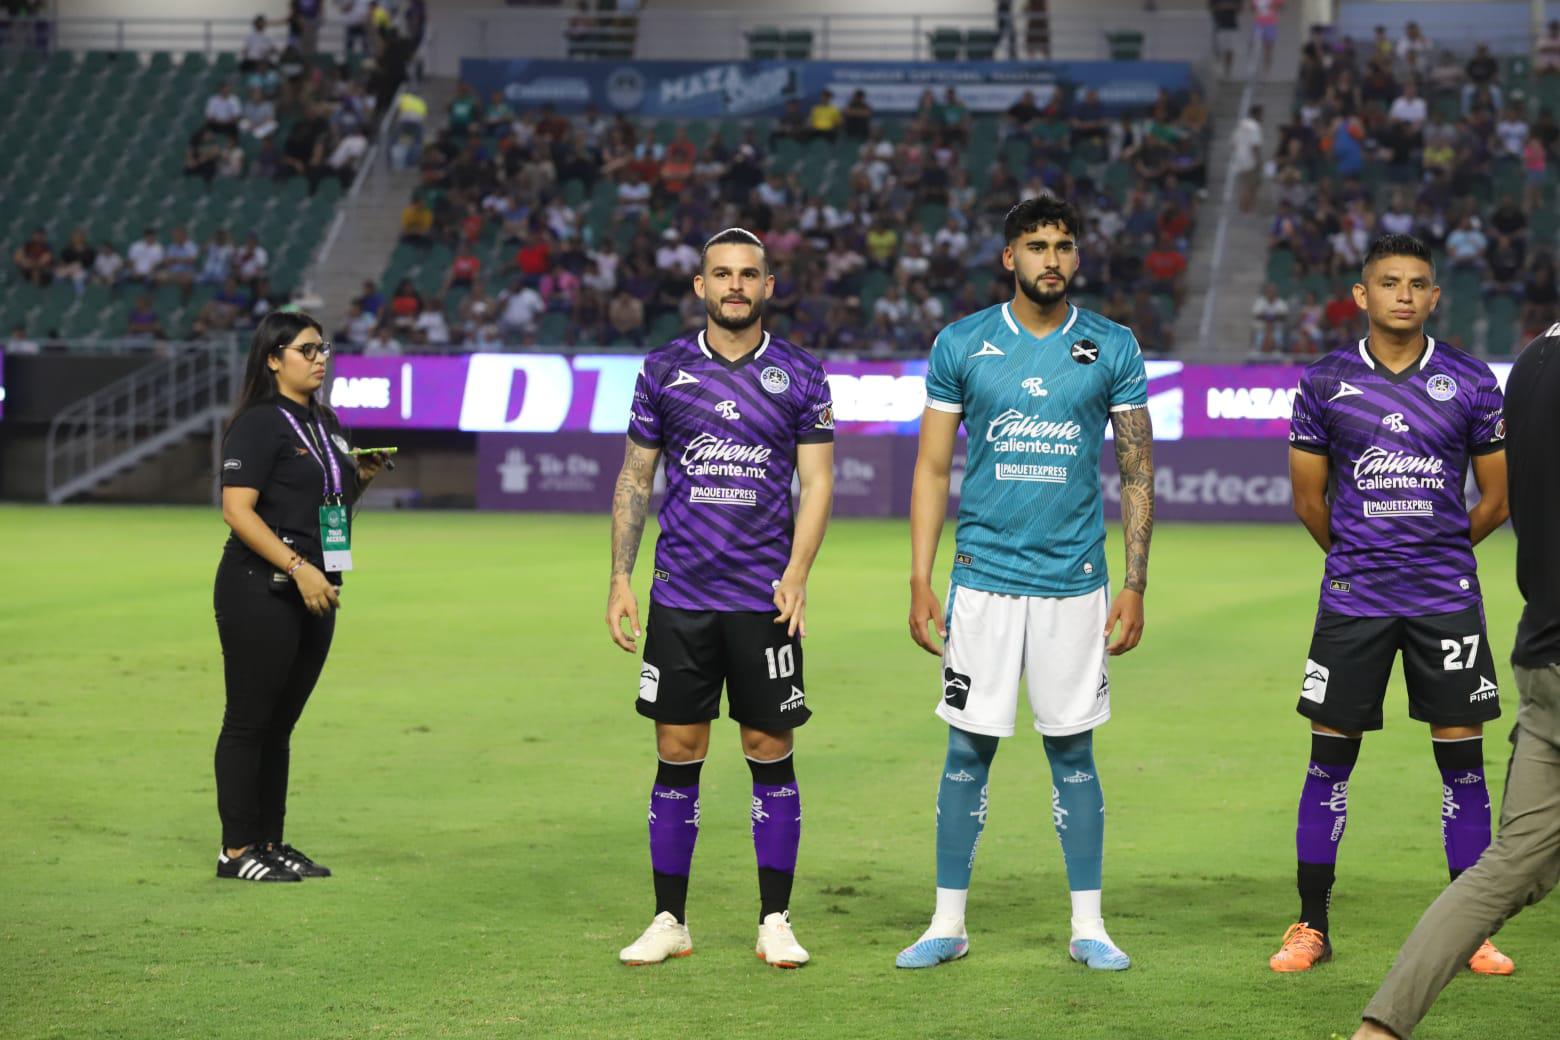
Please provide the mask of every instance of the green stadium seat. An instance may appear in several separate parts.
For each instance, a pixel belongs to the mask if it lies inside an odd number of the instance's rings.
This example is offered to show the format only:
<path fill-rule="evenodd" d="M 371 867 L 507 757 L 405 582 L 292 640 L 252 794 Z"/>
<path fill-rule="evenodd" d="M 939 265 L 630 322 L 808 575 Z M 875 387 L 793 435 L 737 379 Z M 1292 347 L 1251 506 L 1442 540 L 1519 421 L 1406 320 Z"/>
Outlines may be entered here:
<path fill-rule="evenodd" d="M 748 55 L 751 60 L 774 60 L 780 57 L 783 47 L 783 39 L 780 29 L 772 26 L 759 26 L 747 33 Z"/>
<path fill-rule="evenodd" d="M 538 326 L 538 342 L 544 346 L 559 346 L 564 344 L 568 326 L 568 316 L 558 312 L 547 312 L 541 319 Z"/>
<path fill-rule="evenodd" d="M 1111 61 L 1136 61 L 1141 59 L 1145 37 L 1143 32 L 1136 30 L 1106 31 L 1105 36 Z"/>
<path fill-rule="evenodd" d="M 962 29 L 947 27 L 937 27 L 932 30 L 928 37 L 929 51 L 932 59 L 938 61 L 957 61 L 964 46 L 965 38 Z"/>
<path fill-rule="evenodd" d="M 999 35 L 995 31 L 987 30 L 971 29 L 967 31 L 965 38 L 965 54 L 968 61 L 989 61 L 994 59 Z"/>
<path fill-rule="evenodd" d="M 782 42 L 782 52 L 785 59 L 790 60 L 803 61 L 810 60 L 812 56 L 813 34 L 811 30 L 801 29 L 785 30 Z"/>
<path fill-rule="evenodd" d="M 1485 340 L 1485 352 L 1496 357 L 1514 354 L 1519 347 L 1518 304 L 1511 296 L 1500 295 L 1489 298 L 1485 310 L 1487 325 Z"/>

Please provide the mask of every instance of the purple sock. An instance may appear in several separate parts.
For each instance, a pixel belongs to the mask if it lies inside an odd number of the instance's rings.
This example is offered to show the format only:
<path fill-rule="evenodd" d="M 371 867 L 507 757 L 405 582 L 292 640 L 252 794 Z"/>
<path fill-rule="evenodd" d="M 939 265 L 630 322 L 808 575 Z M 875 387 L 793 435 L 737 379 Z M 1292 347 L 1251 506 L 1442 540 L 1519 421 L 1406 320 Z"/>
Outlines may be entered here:
<path fill-rule="evenodd" d="M 797 860 L 801 828 L 801 805 L 792 755 L 775 762 L 760 762 L 749 759 L 750 770 L 753 774 L 752 835 L 758 866 L 761 906 L 760 921 L 771 913 L 783 912 L 788 908 Z"/>
<path fill-rule="evenodd" d="M 650 799 L 648 830 L 656 898 L 656 913 L 671 912 L 681 922 L 686 921 L 686 896 L 692 859 L 699 828 L 699 794 L 698 775 L 702 762 L 686 764 L 661 763 Z"/>
<path fill-rule="evenodd" d="M 1299 804 L 1296 843 L 1298 866 L 1297 879 L 1301 905 L 1299 920 L 1326 934 L 1329 929 L 1330 898 L 1334 881 L 1338 847 L 1346 827 L 1348 784 L 1360 750 L 1360 740 L 1313 732 L 1311 757 Z"/>
<path fill-rule="evenodd" d="M 1474 865 L 1491 842 L 1491 807 L 1482 755 L 1482 737 L 1457 740 L 1433 740 L 1433 747 L 1442 782 L 1442 837 L 1449 872 L 1452 880 Z"/>

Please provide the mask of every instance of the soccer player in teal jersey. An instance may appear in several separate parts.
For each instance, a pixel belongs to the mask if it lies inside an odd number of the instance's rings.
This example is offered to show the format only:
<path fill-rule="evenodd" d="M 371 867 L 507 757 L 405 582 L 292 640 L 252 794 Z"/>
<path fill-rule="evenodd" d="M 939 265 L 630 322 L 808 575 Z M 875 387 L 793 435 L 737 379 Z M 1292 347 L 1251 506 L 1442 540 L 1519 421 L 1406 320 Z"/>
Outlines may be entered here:
<path fill-rule="evenodd" d="M 937 798 L 935 911 L 927 931 L 896 958 L 900 968 L 930 967 L 968 953 L 965 907 L 975 853 L 987 817 L 988 776 L 999 738 L 1014 735 L 1020 675 L 1025 674 L 1029 703 L 1052 769 L 1052 817 L 1062 848 L 1072 898 L 1070 956 L 1093 969 L 1124 970 L 1131 962 L 1105 931 L 1101 910 L 1104 803 L 1092 748 L 1092 731 L 1110 717 L 1106 655 L 1126 653 L 1140 642 L 1153 514 L 1152 440 L 1143 357 L 1131 330 L 1067 302 L 1067 287 L 1078 266 L 1078 215 L 1072 207 L 1051 197 L 1023 200 L 1006 216 L 1004 266 L 1015 274 L 1014 299 L 945 327 L 932 347 L 912 499 L 911 635 L 921 647 L 942 657 L 942 699 L 935 712 L 949 725 L 948 751 Z M 1124 586 L 1109 605 L 1099 460 L 1107 419 L 1114 426 L 1127 560 Z M 945 608 L 932 589 L 931 576 L 947 505 L 952 458 L 961 421 L 969 439 L 954 562 Z"/>

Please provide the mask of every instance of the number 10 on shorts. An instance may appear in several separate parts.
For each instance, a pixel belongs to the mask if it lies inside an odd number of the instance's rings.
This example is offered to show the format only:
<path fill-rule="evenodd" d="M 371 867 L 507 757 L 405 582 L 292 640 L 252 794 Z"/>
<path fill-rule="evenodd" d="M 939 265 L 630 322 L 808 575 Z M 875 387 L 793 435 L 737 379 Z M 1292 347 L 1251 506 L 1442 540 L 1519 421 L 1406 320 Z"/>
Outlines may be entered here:
<path fill-rule="evenodd" d="M 770 679 L 788 678 L 794 675 L 795 670 L 794 649 L 792 644 L 786 644 L 778 648 L 766 647 L 764 651 Z"/>

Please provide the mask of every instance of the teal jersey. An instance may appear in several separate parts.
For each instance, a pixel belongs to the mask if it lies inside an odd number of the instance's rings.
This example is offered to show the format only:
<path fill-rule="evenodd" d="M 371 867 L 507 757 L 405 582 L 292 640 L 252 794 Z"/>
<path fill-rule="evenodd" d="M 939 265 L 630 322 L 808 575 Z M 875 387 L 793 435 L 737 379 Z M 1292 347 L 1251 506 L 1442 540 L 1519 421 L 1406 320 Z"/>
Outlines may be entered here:
<path fill-rule="evenodd" d="M 1147 406 L 1147 379 L 1141 351 L 1132 331 L 1092 311 L 1070 305 L 1065 323 L 1043 339 L 1020 326 L 1007 303 L 988 308 L 946 327 L 934 342 L 927 371 L 927 406 L 961 414 L 969 445 L 951 580 L 959 586 L 1009 595 L 1068 597 L 1088 593 L 1108 584 L 1099 457 L 1110 413 Z"/>

